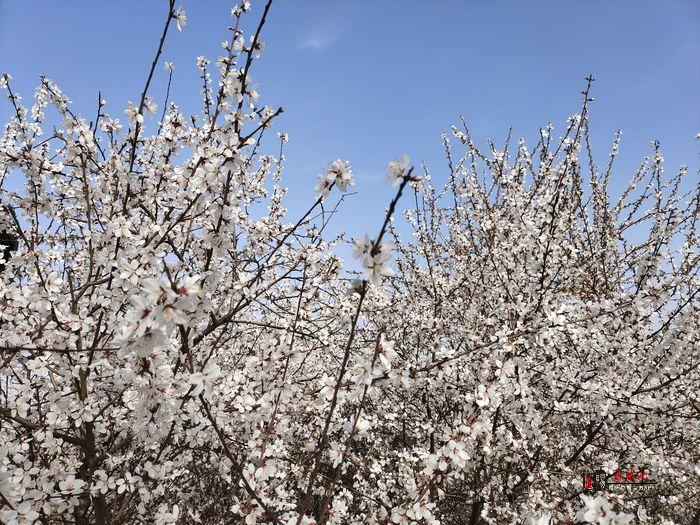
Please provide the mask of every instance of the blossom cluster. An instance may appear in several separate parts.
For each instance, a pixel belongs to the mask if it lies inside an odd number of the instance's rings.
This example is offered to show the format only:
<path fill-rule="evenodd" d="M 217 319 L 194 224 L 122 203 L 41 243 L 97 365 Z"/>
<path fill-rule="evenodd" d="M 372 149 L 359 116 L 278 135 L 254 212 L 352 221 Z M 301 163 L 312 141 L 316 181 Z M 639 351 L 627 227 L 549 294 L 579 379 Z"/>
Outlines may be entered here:
<path fill-rule="evenodd" d="M 362 238 L 354 241 L 354 256 L 361 262 L 363 269 L 363 278 L 375 284 L 379 284 L 383 277 L 390 277 L 395 275 L 394 270 L 390 267 L 390 262 L 393 256 L 392 251 L 393 247 L 392 243 L 385 241 L 377 243 L 371 240 L 367 234 Z"/>
<path fill-rule="evenodd" d="M 320 193 L 322 198 L 326 198 L 329 195 L 331 188 L 336 187 L 343 193 L 347 192 L 349 188 L 355 186 L 351 168 L 349 162 L 338 159 L 330 164 L 325 171 L 317 176 L 319 181 L 315 188 L 316 191 Z"/>

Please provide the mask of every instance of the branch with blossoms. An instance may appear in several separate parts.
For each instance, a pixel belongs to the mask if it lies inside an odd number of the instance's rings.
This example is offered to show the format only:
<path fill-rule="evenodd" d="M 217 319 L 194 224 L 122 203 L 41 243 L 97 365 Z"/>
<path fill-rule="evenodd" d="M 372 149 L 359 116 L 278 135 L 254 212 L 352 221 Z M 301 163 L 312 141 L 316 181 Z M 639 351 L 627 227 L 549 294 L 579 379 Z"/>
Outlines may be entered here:
<path fill-rule="evenodd" d="M 408 183 L 421 180 L 412 176 L 412 168 L 408 169 L 408 158 L 404 155 L 405 166 L 389 163 L 389 177 L 400 180 L 399 188 L 387 211 L 384 221 L 374 241 L 370 242 L 367 236 L 361 241 L 355 243 L 355 256 L 360 259 L 364 267 L 364 275 L 367 280 L 353 283 L 351 290 L 359 295 L 350 326 L 350 331 L 331 398 L 330 404 L 318 442 L 315 448 L 313 466 L 309 475 L 305 491 L 306 495 L 298 511 L 300 516 L 305 516 L 312 502 L 314 484 L 318 476 L 322 457 L 328 446 L 328 435 L 338 400 L 339 391 L 346 373 L 348 362 L 363 304 L 368 288 L 368 281 L 375 285 L 380 284 L 381 278 L 393 275 L 393 271 L 386 265 L 391 258 L 391 247 L 382 240 L 404 190 Z M 347 171 L 350 165 L 344 165 L 337 162 L 331 166 L 329 177 L 333 177 L 333 184 L 341 181 L 339 188 L 343 191 L 348 186 L 354 186 Z M 336 479 L 323 489 L 331 492 L 341 470 L 336 464 Z M 359 416 L 359 411 L 352 423 L 349 440 L 353 437 Z M 320 512 L 323 517 L 330 498 L 326 498 L 325 504 L 321 508 Z M 325 179 L 321 179 L 317 191 L 325 192 L 325 187 L 321 185 Z"/>

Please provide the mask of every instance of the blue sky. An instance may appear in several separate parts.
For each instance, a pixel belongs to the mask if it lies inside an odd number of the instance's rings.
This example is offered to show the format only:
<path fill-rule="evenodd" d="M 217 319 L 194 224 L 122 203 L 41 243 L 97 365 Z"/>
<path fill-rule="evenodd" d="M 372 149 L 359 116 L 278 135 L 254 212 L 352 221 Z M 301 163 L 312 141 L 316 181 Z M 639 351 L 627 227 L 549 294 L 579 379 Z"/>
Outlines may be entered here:
<path fill-rule="evenodd" d="M 415 161 L 425 160 L 439 181 L 446 177 L 440 134 L 464 115 L 480 145 L 489 137 L 500 143 L 511 125 L 515 136 L 533 137 L 539 126 L 551 121 L 560 132 L 567 116 L 577 112 L 585 75 L 595 74 L 593 114 L 594 147 L 602 164 L 615 130 L 621 128 L 624 132 L 616 180 L 628 179 L 655 138 L 661 141 L 670 172 L 685 162 L 694 174 L 699 162 L 695 135 L 700 129 L 700 3 L 696 0 L 593 0 L 567 3 L 559 0 L 507 1 L 337 1 L 275 0 L 263 37 L 268 47 L 252 71 L 265 103 L 286 109 L 275 129 L 288 131 L 286 183 L 290 188 L 290 221 L 312 198 L 316 172 L 338 156 L 352 161 L 359 192 L 346 203 L 338 225 L 353 235 L 376 230 L 393 190 L 384 180 L 385 162 L 405 152 Z M 125 104 L 140 94 L 161 30 L 167 0 L 124 0 L 117 2 L 86 0 L 0 0 L 0 69 L 13 75 L 15 89 L 29 98 L 41 73 L 55 80 L 88 118 L 94 114 L 98 89 L 109 102 L 108 111 L 123 118 Z M 182 0 L 190 22 L 182 33 L 172 33 L 162 58 L 176 64 L 172 97 L 187 114 L 199 111 L 199 85 L 194 58 L 201 54 L 213 58 L 221 53 L 220 42 L 226 38 L 231 2 L 216 0 Z M 160 66 L 152 94 L 162 103 L 166 74 Z M 0 120 L 6 121 L 9 107 L 4 102 L 0 108 Z M 263 0 L 254 0 L 255 14 L 259 13 Z"/>

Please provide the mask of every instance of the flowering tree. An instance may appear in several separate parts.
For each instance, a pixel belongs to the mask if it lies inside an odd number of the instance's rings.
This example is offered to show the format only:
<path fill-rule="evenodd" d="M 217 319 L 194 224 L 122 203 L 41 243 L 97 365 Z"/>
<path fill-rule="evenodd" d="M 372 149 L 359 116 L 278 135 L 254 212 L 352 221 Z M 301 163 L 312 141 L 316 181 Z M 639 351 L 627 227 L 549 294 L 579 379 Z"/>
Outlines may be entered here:
<path fill-rule="evenodd" d="M 287 219 L 282 181 L 286 135 L 280 132 L 277 154 L 263 139 L 281 110 L 260 105 L 250 70 L 265 47 L 260 35 L 272 2 L 266 3 L 250 37 L 242 33 L 251 8 L 248 1 L 233 9 L 231 35 L 216 65 L 220 78 L 213 84 L 208 59 L 197 59 L 202 76 L 202 114 L 187 119 L 166 95 L 160 120 L 150 87 L 169 31 L 186 27 L 187 15 L 170 1 L 160 42 L 140 98 L 126 108 L 127 124 L 109 115 L 102 96 L 94 122 L 72 113 L 68 99 L 53 82 L 43 77 L 31 108 L 23 107 L 6 74 L 1 83 L 15 112 L 0 143 L 0 229 L 20 241 L 0 271 L 0 519 L 7 523 L 537 523 L 631 523 L 633 512 L 639 521 L 687 523 L 698 519 L 699 440 L 700 342 L 698 336 L 697 188 L 684 195 L 686 169 L 666 179 L 658 143 L 616 203 L 607 191 L 620 136 L 605 169 L 597 169 L 588 143 L 590 78 L 580 113 L 570 119 L 563 138 L 555 141 L 548 126 L 532 150 L 522 142 L 479 150 L 465 126 L 444 139 L 449 171 L 446 185 L 438 188 L 427 168 L 414 169 L 406 156 L 389 163 L 388 178 L 397 191 L 378 230 L 353 243 L 361 270 L 354 281 L 332 250 L 343 238 L 329 238 L 324 231 L 354 179 L 348 161 L 334 160 L 319 177 L 316 196 L 301 219 Z M 645 465 L 663 489 L 642 506 L 633 498 L 579 496 L 581 474 L 592 465 L 611 472 L 625 465 Z M 400 202 L 409 201 L 401 226 L 394 218 Z"/>

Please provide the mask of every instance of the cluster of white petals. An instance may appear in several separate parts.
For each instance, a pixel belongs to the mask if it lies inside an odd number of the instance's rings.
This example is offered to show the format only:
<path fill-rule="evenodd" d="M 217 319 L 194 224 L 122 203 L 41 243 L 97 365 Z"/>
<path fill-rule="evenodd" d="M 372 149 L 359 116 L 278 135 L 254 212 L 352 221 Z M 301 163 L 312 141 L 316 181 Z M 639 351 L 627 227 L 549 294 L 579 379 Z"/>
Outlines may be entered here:
<path fill-rule="evenodd" d="M 576 519 L 581 522 L 603 525 L 628 525 L 633 523 L 634 516 L 623 512 L 614 512 L 606 498 L 602 496 L 589 496 L 584 494 L 580 496 L 584 506 L 576 515 Z"/>
<path fill-rule="evenodd" d="M 326 198 L 329 194 L 332 187 L 337 187 L 343 193 L 347 192 L 349 188 L 355 186 L 351 168 L 349 162 L 338 159 L 329 164 L 324 173 L 317 175 L 318 182 L 314 190 L 320 193 L 322 198 Z"/>
<path fill-rule="evenodd" d="M 375 284 L 379 284 L 384 277 L 391 277 L 395 275 L 394 270 L 390 267 L 390 262 L 393 256 L 393 244 L 389 242 L 385 241 L 375 244 L 366 233 L 363 238 L 358 239 L 354 241 L 354 256 L 361 262 L 363 269 L 363 278 Z"/>
<path fill-rule="evenodd" d="M 612 508 L 607 498 L 601 495 L 595 496 L 591 496 L 584 494 L 579 495 L 584 506 L 575 514 L 576 525 L 629 525 L 637 522 L 633 515 L 622 512 L 615 512 Z M 528 516 L 525 525 L 555 525 L 558 521 L 552 518 L 550 512 L 545 514 Z M 571 520 L 567 520 L 567 523 L 575 523 Z M 640 506 L 639 509 L 645 509 Z"/>

